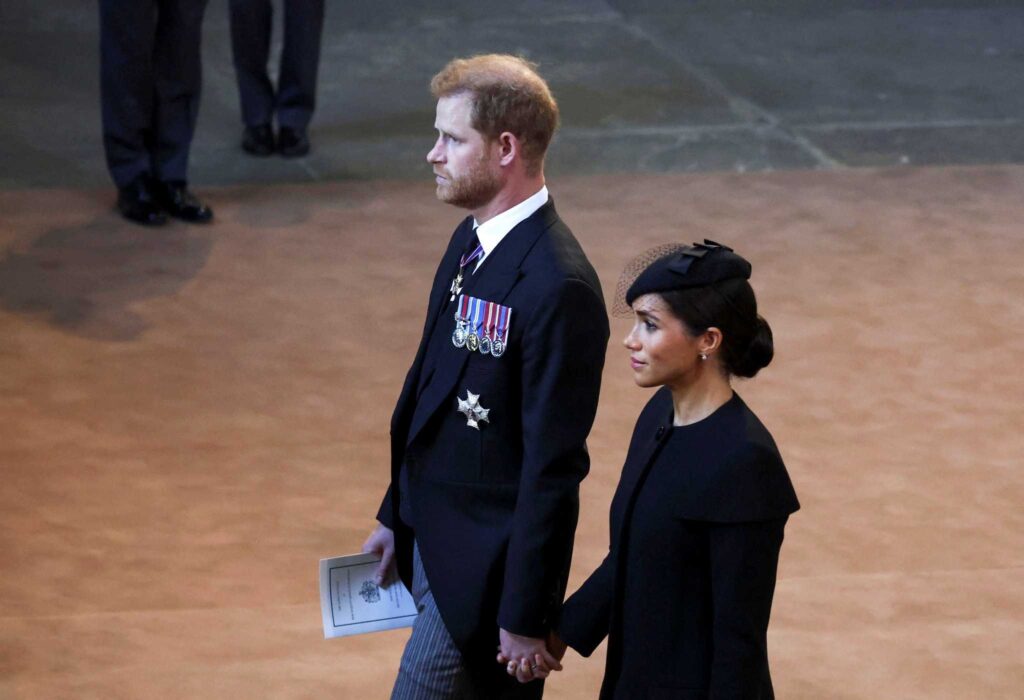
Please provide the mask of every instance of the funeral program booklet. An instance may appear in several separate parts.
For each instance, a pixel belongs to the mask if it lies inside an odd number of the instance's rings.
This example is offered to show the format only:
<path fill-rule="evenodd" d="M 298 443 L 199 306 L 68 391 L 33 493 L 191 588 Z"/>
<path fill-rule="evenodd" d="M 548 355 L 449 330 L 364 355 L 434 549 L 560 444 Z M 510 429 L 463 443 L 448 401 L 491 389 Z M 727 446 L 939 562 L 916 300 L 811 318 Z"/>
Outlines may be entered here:
<path fill-rule="evenodd" d="M 401 581 L 395 581 L 385 588 L 376 584 L 373 578 L 381 558 L 376 554 L 366 553 L 321 559 L 319 568 L 321 603 L 324 634 L 325 639 L 412 626 L 418 612 L 410 594 Z"/>

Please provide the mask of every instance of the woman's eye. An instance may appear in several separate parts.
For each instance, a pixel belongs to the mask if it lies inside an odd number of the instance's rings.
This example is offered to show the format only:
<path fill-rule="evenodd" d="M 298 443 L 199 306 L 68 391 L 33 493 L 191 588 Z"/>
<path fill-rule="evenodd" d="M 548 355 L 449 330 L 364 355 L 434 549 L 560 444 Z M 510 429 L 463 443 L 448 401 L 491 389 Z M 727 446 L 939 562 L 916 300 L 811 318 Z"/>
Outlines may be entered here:
<path fill-rule="evenodd" d="M 648 331 L 652 331 L 657 329 L 656 325 L 650 321 L 644 321 L 644 325 L 645 327 Z"/>

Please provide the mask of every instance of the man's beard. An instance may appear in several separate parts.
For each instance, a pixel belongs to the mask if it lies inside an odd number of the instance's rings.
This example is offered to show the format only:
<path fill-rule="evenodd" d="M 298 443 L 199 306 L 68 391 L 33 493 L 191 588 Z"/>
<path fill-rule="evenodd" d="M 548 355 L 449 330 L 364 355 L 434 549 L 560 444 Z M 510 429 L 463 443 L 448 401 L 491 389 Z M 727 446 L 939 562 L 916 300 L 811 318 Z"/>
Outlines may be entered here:
<path fill-rule="evenodd" d="M 457 179 L 450 179 L 444 184 L 438 184 L 436 191 L 437 198 L 446 203 L 466 209 L 474 210 L 490 202 L 501 189 L 502 184 L 498 174 L 491 172 L 486 159 L 480 159 L 469 172 Z"/>

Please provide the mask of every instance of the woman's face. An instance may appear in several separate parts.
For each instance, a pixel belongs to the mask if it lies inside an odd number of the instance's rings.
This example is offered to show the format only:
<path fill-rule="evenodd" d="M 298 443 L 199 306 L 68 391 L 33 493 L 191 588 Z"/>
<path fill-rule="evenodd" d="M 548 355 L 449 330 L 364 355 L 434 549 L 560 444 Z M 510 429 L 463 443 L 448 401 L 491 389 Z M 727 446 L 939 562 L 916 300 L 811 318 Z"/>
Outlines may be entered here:
<path fill-rule="evenodd" d="M 660 295 L 652 293 L 637 298 L 632 305 L 635 321 L 630 333 L 624 338 L 624 345 L 630 352 L 630 363 L 636 384 L 641 387 L 674 386 L 688 383 L 699 369 L 700 359 L 700 338 L 692 337 L 680 319 L 676 317 Z"/>

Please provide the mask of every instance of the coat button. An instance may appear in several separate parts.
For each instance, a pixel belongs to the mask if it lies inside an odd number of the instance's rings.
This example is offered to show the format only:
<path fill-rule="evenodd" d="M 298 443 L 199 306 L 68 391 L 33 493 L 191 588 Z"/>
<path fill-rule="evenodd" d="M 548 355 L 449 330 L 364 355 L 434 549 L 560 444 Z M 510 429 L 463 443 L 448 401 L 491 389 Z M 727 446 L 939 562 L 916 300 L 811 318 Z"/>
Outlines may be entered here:
<path fill-rule="evenodd" d="M 656 439 L 659 440 L 662 438 L 665 432 L 665 427 L 662 425 L 657 428 L 655 436 Z"/>

